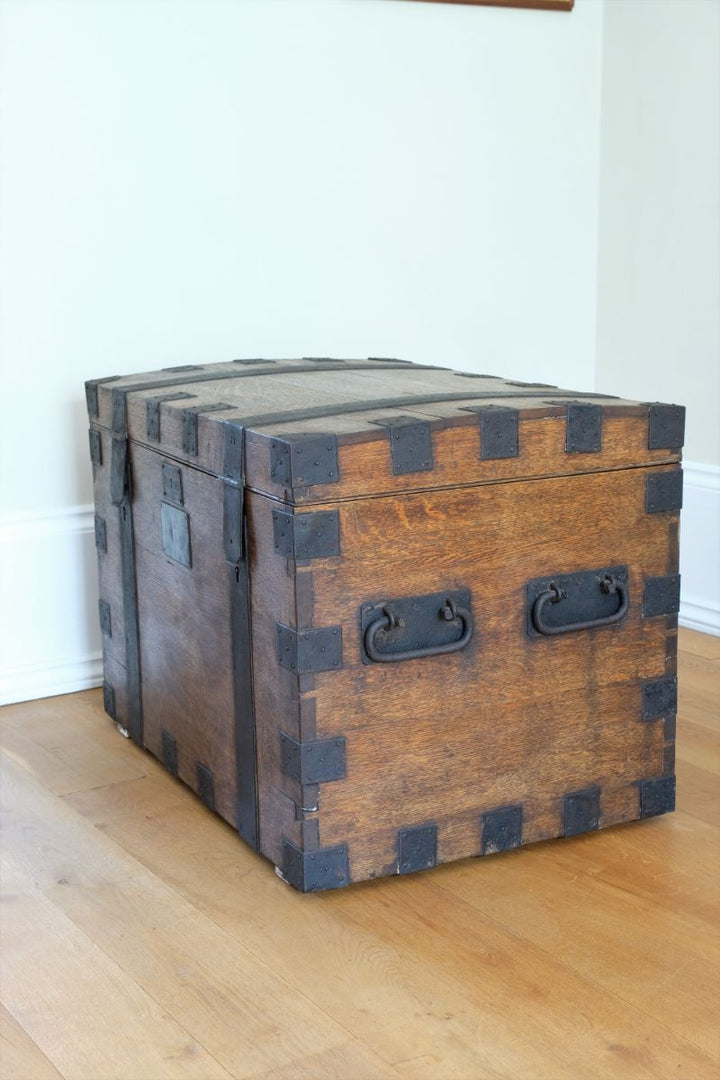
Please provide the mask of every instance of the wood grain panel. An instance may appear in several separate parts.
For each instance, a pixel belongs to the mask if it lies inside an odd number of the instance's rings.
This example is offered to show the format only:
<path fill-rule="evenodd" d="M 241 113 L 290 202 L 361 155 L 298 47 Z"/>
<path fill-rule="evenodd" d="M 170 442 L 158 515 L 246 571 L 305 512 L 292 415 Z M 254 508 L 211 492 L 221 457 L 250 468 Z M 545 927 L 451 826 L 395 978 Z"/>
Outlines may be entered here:
<path fill-rule="evenodd" d="M 525 837 L 530 841 L 560 834 L 562 795 L 595 784 L 614 792 L 605 824 L 639 816 L 636 780 L 663 775 L 663 721 L 642 722 L 642 681 L 667 674 L 667 618 L 642 618 L 642 578 L 671 571 L 671 534 L 676 515 L 648 515 L 644 510 L 645 471 L 629 471 L 370 500 L 341 503 L 341 555 L 313 565 L 314 625 L 342 622 L 345 646 L 343 671 L 317 674 L 315 696 L 319 736 L 343 733 L 347 738 L 348 779 L 321 786 L 320 833 L 323 846 L 349 841 L 353 877 L 386 871 L 396 857 L 395 829 L 437 820 L 440 860 L 478 853 L 480 812 L 510 804 L 527 803 Z M 471 589 L 476 629 L 472 642 L 460 653 L 399 663 L 362 664 L 359 609 L 363 603 L 440 592 L 444 589 Z M 532 640 L 526 632 L 526 583 L 533 578 L 619 564 L 629 566 L 630 611 L 624 622 L 590 631 Z"/>
<path fill-rule="evenodd" d="M 110 605 L 112 618 L 112 636 L 103 635 L 103 652 L 122 666 L 126 666 L 125 626 L 122 586 L 122 572 L 119 509 L 110 502 L 111 441 L 108 431 L 97 428 L 102 448 L 102 465 L 93 467 L 95 514 L 105 521 L 106 550 L 97 552 L 98 582 L 98 596 Z"/>
<path fill-rule="evenodd" d="M 340 479 L 337 483 L 317 485 L 291 493 L 272 481 L 270 470 L 270 442 L 277 434 L 253 434 L 248 436 L 248 484 L 278 498 L 305 504 L 359 497 L 374 493 L 405 493 L 415 490 L 481 484 L 510 479 L 564 475 L 620 469 L 628 465 L 659 464 L 679 461 L 679 456 L 669 451 L 647 449 L 647 419 L 631 415 L 609 417 L 603 425 L 603 448 L 601 453 L 569 454 L 565 451 L 566 422 L 563 415 L 521 417 L 519 428 L 520 454 L 515 458 L 483 461 L 480 457 L 480 439 L 477 417 L 467 413 L 468 420 L 446 419 L 447 427 L 437 427 L 432 433 L 434 464 L 433 471 L 393 476 L 388 431 L 380 427 L 371 440 L 340 442 L 338 451 Z M 322 432 L 324 426 L 316 420 L 292 424 L 292 431 L 298 433 Z M 406 411 L 395 409 L 376 414 L 378 419 Z M 347 427 L 357 427 L 357 420 L 347 417 Z M 216 425 L 220 422 L 215 416 L 207 422 Z M 277 437 L 281 437 L 283 425 L 278 425 Z"/>
<path fill-rule="evenodd" d="M 192 566 L 186 567 L 163 552 L 159 510 L 163 501 L 161 455 L 133 444 L 132 457 L 135 535 L 146 747 L 161 759 L 163 729 L 177 740 L 178 776 L 196 791 L 198 761 L 213 772 L 216 809 L 229 822 L 236 821 L 236 780 L 229 596 L 223 549 L 223 498 L 221 481 L 191 469 L 183 470 L 184 507 L 189 519 Z"/>
<path fill-rule="evenodd" d="M 299 700 L 297 675 L 277 664 L 277 622 L 292 626 L 297 625 L 294 563 L 276 552 L 274 546 L 272 510 L 276 504 L 259 495 L 249 494 L 247 500 L 248 526 L 252 556 L 251 583 L 253 658 L 255 677 L 255 705 L 260 833 L 260 849 L 279 866 L 282 861 L 282 837 L 301 845 L 301 825 L 295 816 L 295 803 L 285 792 L 286 782 L 280 771 L 280 730 L 299 738 Z"/>

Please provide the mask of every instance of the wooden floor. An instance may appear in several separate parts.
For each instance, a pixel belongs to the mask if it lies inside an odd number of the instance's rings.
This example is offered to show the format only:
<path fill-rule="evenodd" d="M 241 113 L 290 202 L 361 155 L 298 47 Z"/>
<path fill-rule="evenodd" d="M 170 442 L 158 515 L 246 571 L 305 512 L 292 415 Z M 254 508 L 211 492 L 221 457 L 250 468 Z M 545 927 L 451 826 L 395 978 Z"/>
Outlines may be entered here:
<path fill-rule="evenodd" d="M 120 737 L 102 712 L 99 690 L 2 709 L 4 757 L 1 1080 L 153 1080 L 161 1078 L 284 1080 L 488 1080 L 717 1079 L 720 1011 L 718 728 L 720 709 L 720 639 L 681 631 L 677 814 L 602 832 L 315 896 L 293 892 L 219 820 L 148 756 Z"/>

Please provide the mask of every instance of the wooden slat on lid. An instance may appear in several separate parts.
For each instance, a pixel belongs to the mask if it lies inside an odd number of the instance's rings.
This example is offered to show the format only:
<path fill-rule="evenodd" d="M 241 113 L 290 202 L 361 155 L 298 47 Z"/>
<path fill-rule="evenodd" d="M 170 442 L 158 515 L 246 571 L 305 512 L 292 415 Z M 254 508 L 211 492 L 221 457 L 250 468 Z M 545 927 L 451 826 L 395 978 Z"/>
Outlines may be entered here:
<path fill-rule="evenodd" d="M 361 496 L 533 477 L 610 470 L 679 461 L 679 446 L 658 444 L 656 406 L 547 385 L 392 361 L 307 359 L 231 363 L 126 377 L 97 385 L 99 424 L 123 421 L 130 438 L 159 450 L 163 455 L 219 476 L 226 474 L 225 442 L 228 423 L 245 430 L 246 452 L 244 475 L 246 485 L 289 503 L 332 501 Z M 667 408 L 659 410 L 671 443 L 677 442 L 677 424 L 666 424 Z M 670 419 L 683 411 L 670 406 Z"/>

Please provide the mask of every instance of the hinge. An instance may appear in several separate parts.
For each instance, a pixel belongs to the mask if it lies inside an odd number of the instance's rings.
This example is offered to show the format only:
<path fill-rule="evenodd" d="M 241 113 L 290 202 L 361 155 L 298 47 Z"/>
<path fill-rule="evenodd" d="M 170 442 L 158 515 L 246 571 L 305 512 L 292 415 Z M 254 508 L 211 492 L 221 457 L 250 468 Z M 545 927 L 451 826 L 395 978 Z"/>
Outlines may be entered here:
<path fill-rule="evenodd" d="M 245 476 L 245 429 L 241 424 L 231 421 L 226 421 L 223 426 L 224 430 L 223 475 L 229 480 L 237 484 L 243 485 Z"/>
<path fill-rule="evenodd" d="M 516 408 L 493 405 L 470 407 L 466 410 L 478 413 L 480 424 L 480 456 L 482 460 L 491 460 L 512 458 L 519 456 L 519 412 Z"/>
<path fill-rule="evenodd" d="M 113 720 L 117 720 L 116 697 L 114 688 L 108 683 L 104 681 L 103 686 L 103 706 L 104 710 Z"/>
<path fill-rule="evenodd" d="M 161 751 L 163 764 L 167 771 L 176 777 L 178 772 L 177 749 L 177 744 L 176 740 L 170 733 L 163 729 L 161 732 Z"/>
<path fill-rule="evenodd" d="M 196 762 L 196 774 L 197 792 L 200 798 L 209 809 L 214 811 L 216 809 L 215 800 L 215 794 L 213 772 L 204 763 Z"/>
<path fill-rule="evenodd" d="M 402 475 L 432 470 L 434 466 L 433 457 L 431 425 L 429 421 L 419 420 L 414 416 L 400 415 L 386 419 L 371 422 L 389 429 L 389 435 L 393 475 Z"/>
<path fill-rule="evenodd" d="M 521 846 L 522 842 L 523 810 L 522 804 L 500 808 L 482 814 L 482 855 L 500 852 Z"/>
<path fill-rule="evenodd" d="M 295 514 L 285 511 L 273 510 L 274 548 L 279 554 L 300 560 L 336 556 L 340 554 L 339 515 L 337 510 Z"/>
<path fill-rule="evenodd" d="M 223 540 L 225 560 L 230 564 L 235 565 L 243 561 L 245 556 L 244 491 L 244 487 L 226 481 L 223 485 Z"/>
<path fill-rule="evenodd" d="M 398 874 L 404 874 L 414 872 L 433 867 L 437 864 L 437 825 L 433 823 L 398 830 L 397 840 Z"/>
<path fill-rule="evenodd" d="M 585 789 L 567 794 L 564 798 L 564 827 L 563 834 L 568 837 L 599 829 L 600 809 L 600 789 L 596 786 L 592 786 Z"/>
<path fill-rule="evenodd" d="M 198 453 L 198 418 L 200 414 L 222 411 L 235 408 L 232 404 L 217 402 L 182 409 L 182 446 L 184 451 L 196 457 Z"/>
<path fill-rule="evenodd" d="M 675 776 L 671 775 L 658 778 L 642 780 L 638 782 L 640 805 L 640 817 L 645 818 L 671 812 L 675 809 L 675 797 L 676 783 Z"/>
<path fill-rule="evenodd" d="M 161 403 L 179 400 L 190 399 L 196 396 L 185 392 L 176 392 L 156 396 L 146 399 L 146 429 L 147 437 L 153 441 L 157 442 L 161 442 Z"/>
<path fill-rule="evenodd" d="M 163 552 L 176 562 L 189 568 L 192 564 L 189 516 L 183 509 L 170 503 L 160 502 L 161 535 Z"/>
<path fill-rule="evenodd" d="M 118 375 L 99 379 L 94 379 L 86 381 L 85 385 L 86 401 L 89 418 L 94 419 L 98 418 L 99 414 L 98 386 L 102 384 L 115 381 L 122 377 Z"/>
<path fill-rule="evenodd" d="M 648 446 L 649 450 L 660 449 L 680 449 L 684 443 L 685 417 L 686 412 L 685 407 L 672 404 L 653 403 L 649 405 L 648 418 Z"/>
<path fill-rule="evenodd" d="M 283 859 L 280 873 L 289 884 L 303 892 L 312 892 L 344 887 L 349 884 L 349 869 L 348 850 L 346 845 L 342 845 L 310 851 L 302 851 L 283 837 Z"/>
<path fill-rule="evenodd" d="M 341 668 L 343 663 L 342 646 L 342 630 L 340 626 L 305 629 L 296 629 L 277 622 L 277 656 L 281 666 L 299 675 L 309 673 L 333 670 Z"/>
<path fill-rule="evenodd" d="M 95 514 L 94 522 L 95 544 L 97 552 L 104 555 L 107 551 L 107 528 L 105 519 Z"/>
<path fill-rule="evenodd" d="M 662 717 L 675 716 L 677 709 L 677 678 L 673 676 L 649 680 L 643 684 L 642 721 L 653 721 Z"/>
<path fill-rule="evenodd" d="M 163 499 L 180 506 L 184 505 L 184 498 L 182 477 L 182 473 L 179 467 L 168 462 L 162 462 L 161 470 L 162 474 Z"/>
<path fill-rule="evenodd" d="M 336 435 L 289 435 L 281 439 L 272 439 L 270 444 L 271 476 L 272 481 L 287 488 L 308 487 L 313 485 L 334 483 L 339 480 L 338 452 Z"/>
<path fill-rule="evenodd" d="M 300 742 L 281 730 L 280 735 L 281 757 L 281 770 L 285 776 L 303 785 L 322 783 L 345 778 L 346 772 L 346 746 L 344 737 L 340 737 Z"/>
<path fill-rule="evenodd" d="M 643 617 L 649 617 L 678 614 L 680 605 L 680 574 L 645 578 L 643 598 Z"/>
<path fill-rule="evenodd" d="M 600 452 L 602 447 L 602 429 L 603 411 L 602 406 L 591 404 L 578 403 L 567 405 L 566 434 L 566 453 L 581 453 Z"/>
<path fill-rule="evenodd" d="M 99 621 L 102 636 L 112 637 L 112 621 L 110 605 L 104 599 L 99 599 L 98 603 Z"/>
<path fill-rule="evenodd" d="M 94 466 L 101 467 L 103 462 L 102 448 L 102 444 L 100 432 L 96 429 L 90 427 L 89 432 L 89 443 L 91 462 Z"/>
<path fill-rule="evenodd" d="M 129 488 L 128 441 L 126 435 L 113 434 L 111 442 L 110 498 L 113 505 L 120 506 Z"/>
<path fill-rule="evenodd" d="M 683 469 L 676 469 L 671 471 L 647 474 L 645 478 L 645 509 L 647 513 L 655 513 L 669 511 L 677 511 L 682 508 L 683 496 Z"/>

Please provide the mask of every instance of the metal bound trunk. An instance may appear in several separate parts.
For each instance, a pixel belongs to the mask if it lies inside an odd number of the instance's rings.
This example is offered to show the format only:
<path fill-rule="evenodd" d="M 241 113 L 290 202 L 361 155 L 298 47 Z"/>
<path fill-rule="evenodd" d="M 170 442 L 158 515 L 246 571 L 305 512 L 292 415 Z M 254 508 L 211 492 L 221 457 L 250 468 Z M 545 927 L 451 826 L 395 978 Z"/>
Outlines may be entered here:
<path fill-rule="evenodd" d="M 301 890 L 320 890 L 642 818 L 673 810 L 679 520 L 684 409 L 385 360 L 304 359 L 191 366 L 87 383 L 95 493 L 106 710 L 139 745 L 147 748 Z"/>

